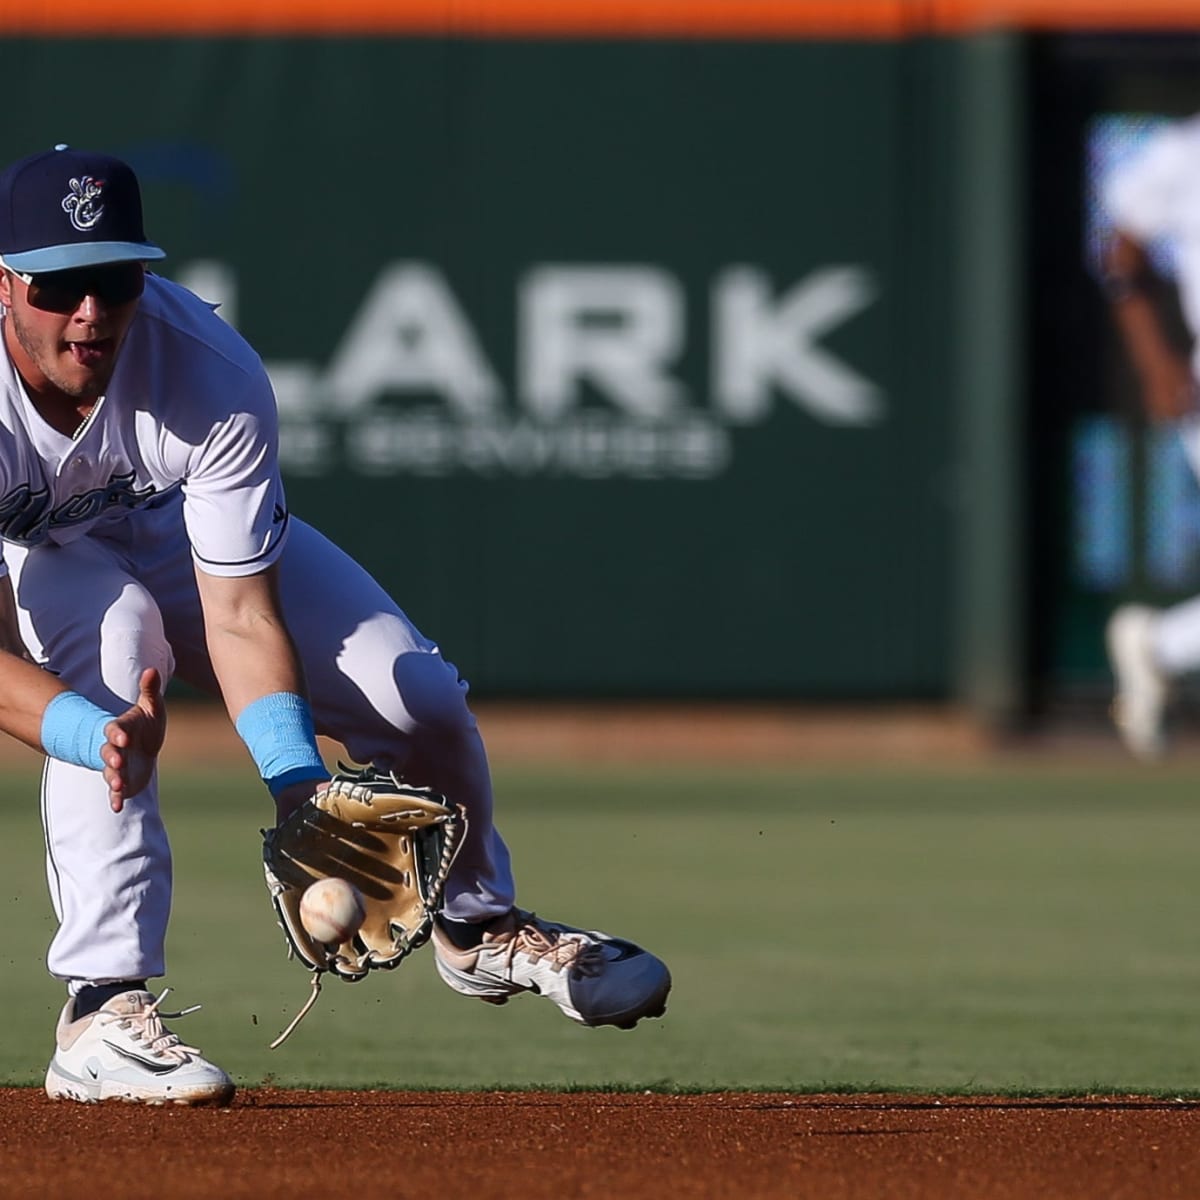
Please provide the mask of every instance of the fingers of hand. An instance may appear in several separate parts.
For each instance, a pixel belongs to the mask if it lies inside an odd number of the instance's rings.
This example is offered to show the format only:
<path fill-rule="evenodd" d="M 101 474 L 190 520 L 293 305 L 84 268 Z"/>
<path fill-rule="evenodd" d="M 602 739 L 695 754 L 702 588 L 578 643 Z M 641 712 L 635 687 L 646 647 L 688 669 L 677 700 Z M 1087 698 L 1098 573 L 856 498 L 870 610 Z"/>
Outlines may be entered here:
<path fill-rule="evenodd" d="M 104 771 L 104 777 L 109 790 L 109 803 L 113 812 L 120 812 L 123 807 L 125 796 L 125 781 L 122 775 L 111 767 Z"/>

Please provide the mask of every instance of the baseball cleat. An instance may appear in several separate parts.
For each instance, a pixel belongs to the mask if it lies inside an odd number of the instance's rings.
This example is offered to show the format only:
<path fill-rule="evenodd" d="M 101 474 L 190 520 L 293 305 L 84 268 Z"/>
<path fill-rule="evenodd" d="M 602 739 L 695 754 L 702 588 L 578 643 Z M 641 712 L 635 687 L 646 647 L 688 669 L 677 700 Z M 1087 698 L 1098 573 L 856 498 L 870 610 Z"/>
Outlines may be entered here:
<path fill-rule="evenodd" d="M 436 925 L 432 936 L 437 970 L 444 981 L 457 992 L 495 1004 L 504 1004 L 511 997 L 527 991 L 551 999 L 568 1018 L 588 1026 L 613 1025 L 623 1029 L 633 1028 L 641 1018 L 663 1016 L 672 979 L 664 962 L 632 943 L 595 931 L 587 931 L 537 918 L 536 914 L 516 908 L 489 927 L 480 944 L 472 949 L 458 949 Z"/>
<path fill-rule="evenodd" d="M 1116 684 L 1111 712 L 1114 723 L 1126 747 L 1138 758 L 1149 760 L 1161 758 L 1166 749 L 1164 722 L 1170 680 L 1155 661 L 1152 639 L 1153 624 L 1158 614 L 1154 609 L 1138 605 L 1127 605 L 1116 610 L 1109 620 L 1106 631 L 1106 645 Z"/>
<path fill-rule="evenodd" d="M 96 1012 L 74 1020 L 74 998 L 64 1006 L 56 1031 L 56 1050 L 46 1074 L 45 1089 L 50 1098 L 90 1103 L 114 1099 L 151 1105 L 224 1105 L 230 1103 L 236 1087 L 224 1071 L 203 1058 L 195 1048 L 182 1044 L 177 1036 L 163 1026 L 158 1008 L 168 989 L 157 998 L 148 992 L 137 990 L 122 993 L 109 1000 Z"/>

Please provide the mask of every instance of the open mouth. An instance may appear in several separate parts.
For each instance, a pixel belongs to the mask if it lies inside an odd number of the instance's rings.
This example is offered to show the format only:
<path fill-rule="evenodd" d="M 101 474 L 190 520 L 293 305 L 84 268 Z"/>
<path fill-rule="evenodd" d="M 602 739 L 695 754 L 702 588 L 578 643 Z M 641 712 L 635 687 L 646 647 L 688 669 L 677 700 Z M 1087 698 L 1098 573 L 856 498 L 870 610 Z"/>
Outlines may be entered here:
<path fill-rule="evenodd" d="M 114 348 L 114 339 L 110 337 L 83 341 L 73 341 L 69 343 L 70 351 L 75 361 L 80 365 L 86 367 L 93 367 L 99 365 L 111 356 Z"/>

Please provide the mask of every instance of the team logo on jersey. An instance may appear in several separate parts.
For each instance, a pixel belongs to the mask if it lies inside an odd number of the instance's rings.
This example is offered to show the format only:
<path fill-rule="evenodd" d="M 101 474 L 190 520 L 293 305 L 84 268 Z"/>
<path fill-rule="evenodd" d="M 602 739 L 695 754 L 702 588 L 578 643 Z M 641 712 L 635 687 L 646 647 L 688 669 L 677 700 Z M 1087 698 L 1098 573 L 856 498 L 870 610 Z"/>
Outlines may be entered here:
<path fill-rule="evenodd" d="M 101 199 L 105 181 L 86 176 L 70 179 L 70 192 L 62 199 L 62 208 L 67 213 L 74 228 L 82 232 L 86 232 L 95 226 L 103 215 L 104 209 Z"/>
<path fill-rule="evenodd" d="M 113 474 L 107 484 L 70 497 L 58 505 L 53 507 L 48 489 L 33 490 L 27 483 L 19 485 L 0 497 L 0 537 L 24 546 L 35 546 L 45 543 L 55 529 L 91 522 L 112 509 L 135 509 L 147 504 L 159 494 L 152 484 L 140 488 L 135 485 L 135 475 L 132 471 L 124 474 Z"/>

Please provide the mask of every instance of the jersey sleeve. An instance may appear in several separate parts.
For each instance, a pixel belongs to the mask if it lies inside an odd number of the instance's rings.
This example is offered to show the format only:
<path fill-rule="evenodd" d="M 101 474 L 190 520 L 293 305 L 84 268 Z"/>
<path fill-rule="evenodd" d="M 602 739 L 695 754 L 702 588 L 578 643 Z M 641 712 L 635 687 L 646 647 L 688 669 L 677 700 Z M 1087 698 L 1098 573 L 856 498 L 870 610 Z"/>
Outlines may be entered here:
<path fill-rule="evenodd" d="M 1143 242 L 1172 232 L 1179 209 L 1179 198 L 1187 183 L 1188 173 L 1197 169 L 1191 159 L 1198 153 L 1194 133 L 1173 125 L 1154 135 L 1137 155 L 1112 170 L 1103 187 L 1103 203 L 1114 227 Z"/>
<path fill-rule="evenodd" d="M 194 448 L 183 484 L 183 514 L 194 560 L 199 568 L 210 575 L 232 577 L 255 575 L 270 566 L 281 553 L 290 523 L 278 463 L 278 424 L 273 393 L 264 371 L 245 378 L 241 393 L 213 423 L 202 443 Z"/>

